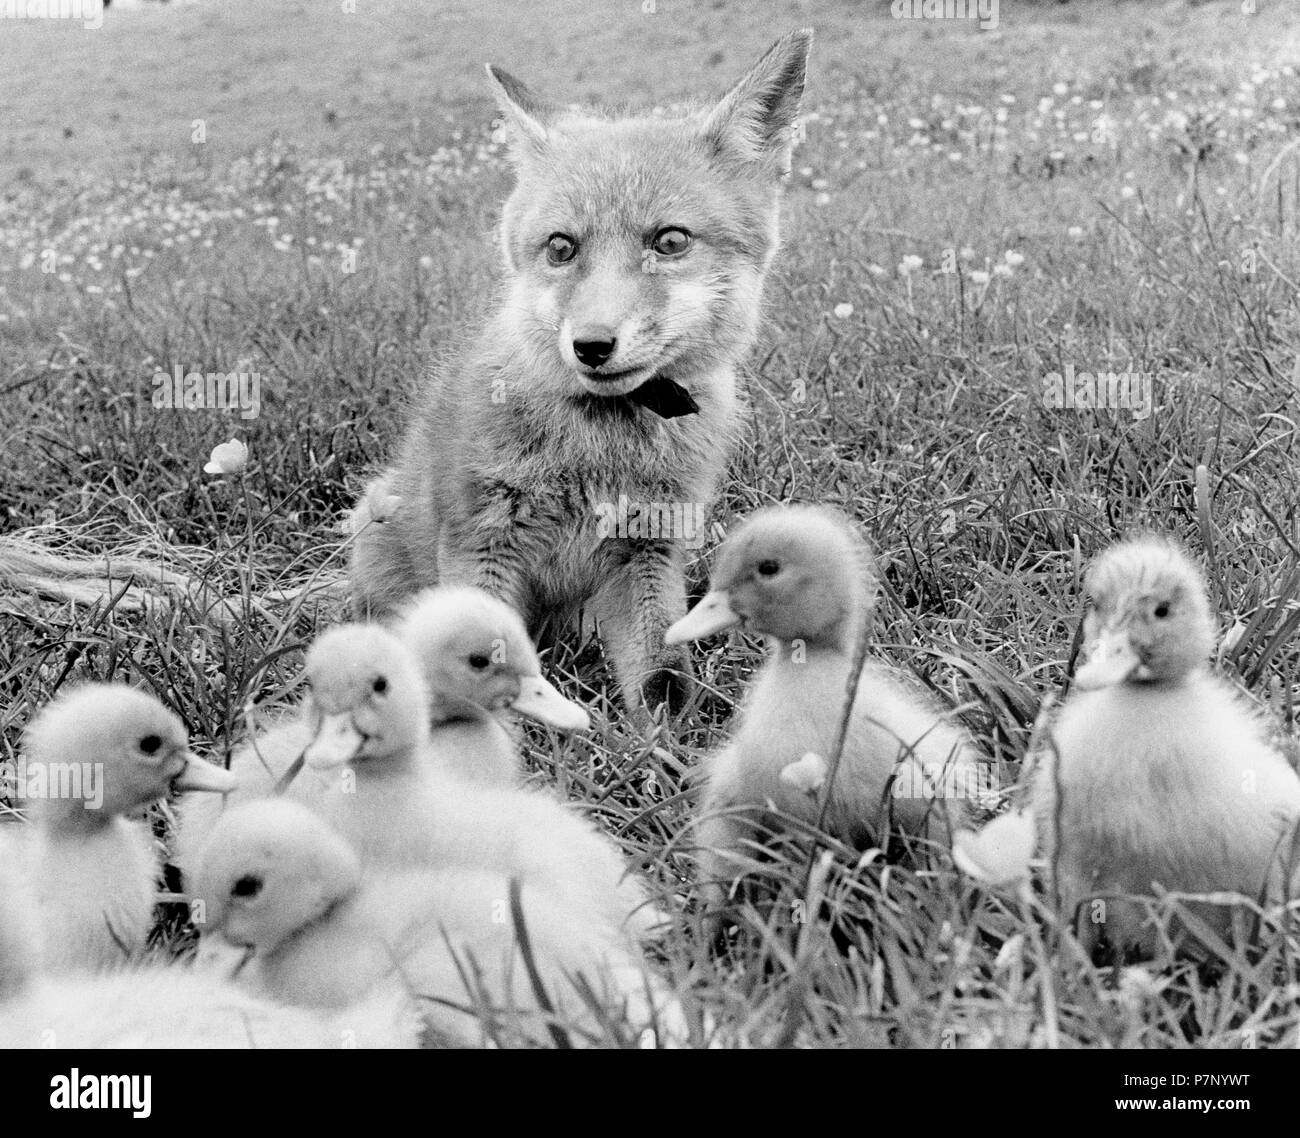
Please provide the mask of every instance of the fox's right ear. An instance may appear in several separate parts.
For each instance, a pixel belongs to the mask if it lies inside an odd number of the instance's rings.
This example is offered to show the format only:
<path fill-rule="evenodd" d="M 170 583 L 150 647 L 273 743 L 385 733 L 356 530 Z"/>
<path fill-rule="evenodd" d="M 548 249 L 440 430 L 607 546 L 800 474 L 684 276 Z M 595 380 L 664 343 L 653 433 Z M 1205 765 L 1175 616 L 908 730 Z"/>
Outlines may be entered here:
<path fill-rule="evenodd" d="M 759 164 L 775 177 L 787 173 L 793 144 L 792 132 L 805 85 L 807 61 L 813 37 L 813 29 L 805 28 L 789 33 L 774 44 L 708 114 L 703 127 L 704 136 L 720 154 Z"/>
<path fill-rule="evenodd" d="M 516 155 L 538 154 L 545 150 L 548 141 L 546 123 L 555 110 L 552 106 L 511 74 L 489 63 L 486 68 L 496 101 L 504 116 Z"/>

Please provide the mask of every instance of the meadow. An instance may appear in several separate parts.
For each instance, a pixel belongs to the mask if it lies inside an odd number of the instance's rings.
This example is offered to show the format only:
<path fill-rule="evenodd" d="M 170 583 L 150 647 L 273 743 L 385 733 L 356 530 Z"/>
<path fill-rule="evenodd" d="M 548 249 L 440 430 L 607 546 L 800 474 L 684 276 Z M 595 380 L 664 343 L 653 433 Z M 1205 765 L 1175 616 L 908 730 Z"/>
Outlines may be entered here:
<path fill-rule="evenodd" d="M 579 5 L 362 3 L 351 17 L 328 5 L 234 1 L 106 16 L 103 31 L 26 26 L 0 40 L 0 103 L 9 115 L 0 163 L 0 764 L 17 756 L 23 725 L 65 683 L 120 678 L 152 689 L 184 718 L 197 750 L 226 757 L 249 723 L 294 695 L 304 644 L 344 614 L 342 515 L 397 439 L 408 398 L 490 305 L 498 258 L 491 227 L 510 178 L 481 66 L 490 57 L 557 99 L 666 106 L 719 93 L 780 32 L 807 24 L 818 31 L 761 344 L 750 364 L 746 433 L 691 574 L 702 592 L 711 551 L 730 520 L 771 501 L 821 501 L 851 512 L 876 547 L 885 585 L 875 632 L 880 651 L 936 691 L 977 737 L 1001 788 L 977 803 L 986 817 L 1009 807 L 1044 699 L 1061 690 L 1077 652 L 1086 560 L 1121 534 L 1148 527 L 1180 537 L 1207 568 L 1223 635 L 1216 663 L 1290 735 L 1295 729 L 1300 608 L 1300 13 L 1279 2 L 1002 4 L 998 28 L 891 18 L 888 3 L 786 0 L 753 18 L 744 2 Z M 678 917 L 655 955 L 695 1018 L 724 1045 L 918 1047 L 1300 1047 L 1300 934 L 1283 915 L 1257 951 L 1223 950 L 1212 968 L 1176 963 L 1120 971 L 1088 961 L 1052 915 L 1048 896 L 987 888 L 940 855 L 912 870 L 821 841 L 822 859 L 803 841 L 768 869 L 778 903 L 748 910 L 727 953 L 711 954 L 691 906 L 690 809 L 699 757 L 720 743 L 760 648 L 738 639 L 695 650 L 701 694 L 678 718 L 643 732 L 615 704 L 597 647 L 571 644 L 547 654 L 547 673 L 594 712 L 587 737 L 528 736 L 529 777 L 578 804 L 624 847 Z M 156 407 L 154 376 L 176 369 L 260 375 L 260 413 Z M 1149 408 L 1053 406 L 1053 374 L 1144 376 Z M 181 903 L 164 905 L 152 951 L 183 955 L 192 943 Z M 204 474 L 211 448 L 236 435 L 251 452 L 242 478 Z M 637 1042 L 611 1023 L 608 1042 Z"/>

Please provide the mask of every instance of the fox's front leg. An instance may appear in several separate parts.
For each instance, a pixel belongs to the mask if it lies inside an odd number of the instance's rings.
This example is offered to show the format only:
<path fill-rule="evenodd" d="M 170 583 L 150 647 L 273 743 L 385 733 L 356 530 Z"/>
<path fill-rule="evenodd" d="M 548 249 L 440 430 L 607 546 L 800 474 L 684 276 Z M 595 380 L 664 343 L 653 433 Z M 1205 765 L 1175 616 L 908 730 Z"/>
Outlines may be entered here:
<path fill-rule="evenodd" d="M 440 582 L 477 587 L 515 608 L 531 628 L 536 614 L 531 611 L 535 594 L 532 583 L 548 560 L 549 551 L 544 540 L 546 530 L 530 524 L 530 513 L 526 499 L 510 488 L 502 486 L 485 489 L 473 498 L 471 507 L 448 518 L 439 533 L 437 551 Z"/>
<path fill-rule="evenodd" d="M 628 539 L 607 579 L 602 583 L 594 604 L 601 637 L 625 703 L 630 710 L 652 710 L 664 703 L 673 714 L 683 708 L 692 686 L 688 651 L 684 646 L 665 646 L 664 638 L 667 628 L 685 613 L 686 603 L 681 550 L 674 541 Z"/>
<path fill-rule="evenodd" d="M 360 620 L 376 619 L 394 611 L 406 597 L 437 580 L 437 566 L 433 563 L 425 564 L 423 574 L 411 556 L 412 529 L 410 508 L 404 509 L 394 487 L 392 471 L 370 482 L 347 520 L 351 543 L 350 572 L 353 616 Z"/>

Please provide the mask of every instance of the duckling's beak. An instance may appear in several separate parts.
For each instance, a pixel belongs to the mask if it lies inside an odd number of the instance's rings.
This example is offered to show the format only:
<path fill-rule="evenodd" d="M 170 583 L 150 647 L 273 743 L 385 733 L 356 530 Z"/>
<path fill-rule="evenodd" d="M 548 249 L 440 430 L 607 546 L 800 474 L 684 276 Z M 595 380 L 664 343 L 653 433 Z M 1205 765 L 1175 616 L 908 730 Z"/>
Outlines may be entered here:
<path fill-rule="evenodd" d="M 703 597 L 694 608 L 670 627 L 665 634 L 665 643 L 670 646 L 699 640 L 740 624 L 742 619 L 732 608 L 729 594 L 724 590 L 712 590 Z"/>
<path fill-rule="evenodd" d="M 1076 686 L 1084 690 L 1093 690 L 1115 685 L 1133 679 L 1145 678 L 1146 666 L 1134 648 L 1127 632 L 1122 629 L 1105 629 L 1098 636 L 1091 646 L 1086 663 L 1076 671 L 1074 679 Z"/>
<path fill-rule="evenodd" d="M 508 705 L 515 711 L 565 732 L 587 731 L 590 723 L 587 713 L 580 705 L 563 697 L 560 692 L 540 675 L 520 677 L 520 692 Z"/>
<path fill-rule="evenodd" d="M 246 946 L 232 943 L 222 934 L 205 930 L 200 937 L 193 967 L 198 972 L 228 980 L 236 980 L 250 958 L 252 950 Z"/>
<path fill-rule="evenodd" d="M 186 758 L 185 766 L 172 782 L 174 790 L 181 791 L 212 792 L 226 794 L 238 788 L 239 779 L 229 771 L 189 754 Z"/>
<path fill-rule="evenodd" d="M 304 762 L 313 769 L 326 770 L 347 764 L 357 757 L 366 739 L 353 723 L 350 711 L 330 714 L 322 714 L 315 736 L 304 750 Z"/>

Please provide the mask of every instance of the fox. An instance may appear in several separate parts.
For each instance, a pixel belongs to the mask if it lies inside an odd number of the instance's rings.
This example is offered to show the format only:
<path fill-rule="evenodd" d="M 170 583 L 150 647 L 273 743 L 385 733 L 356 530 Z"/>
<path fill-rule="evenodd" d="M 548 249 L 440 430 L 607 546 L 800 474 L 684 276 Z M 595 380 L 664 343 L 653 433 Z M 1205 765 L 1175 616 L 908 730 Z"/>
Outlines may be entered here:
<path fill-rule="evenodd" d="M 503 122 L 515 183 L 503 206 L 498 232 L 503 269 L 498 294 L 478 337 L 426 377 L 394 462 L 366 485 L 349 518 L 353 609 L 359 619 L 388 619 L 415 593 L 436 583 L 478 586 L 518 609 L 535 638 L 591 618 L 626 708 L 681 710 L 693 685 L 686 646 L 666 646 L 663 634 L 686 612 L 685 553 L 703 535 L 683 532 L 711 506 L 739 437 L 744 403 L 737 372 L 757 338 L 764 282 L 778 249 L 780 192 L 790 166 L 813 32 L 802 28 L 779 39 L 716 104 L 677 115 L 623 114 L 559 107 L 492 63 L 486 70 Z"/>

